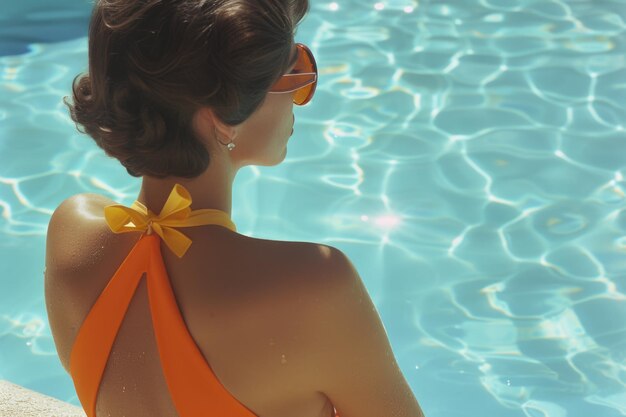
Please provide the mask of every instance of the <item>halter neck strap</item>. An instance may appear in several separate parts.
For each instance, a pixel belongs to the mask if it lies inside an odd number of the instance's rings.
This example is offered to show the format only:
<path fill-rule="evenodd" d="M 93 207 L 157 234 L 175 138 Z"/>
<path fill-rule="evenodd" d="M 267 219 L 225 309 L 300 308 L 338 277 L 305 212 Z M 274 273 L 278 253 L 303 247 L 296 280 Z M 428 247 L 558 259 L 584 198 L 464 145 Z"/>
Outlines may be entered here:
<path fill-rule="evenodd" d="M 192 211 L 190 207 L 192 200 L 188 191 L 181 184 L 175 184 L 167 200 L 160 213 L 156 215 L 140 202 L 136 201 L 129 207 L 118 204 L 109 205 L 104 208 L 104 215 L 109 228 L 115 233 L 123 233 L 137 231 L 143 232 L 148 235 L 154 232 L 163 239 L 168 247 L 181 259 L 193 241 L 175 228 L 190 227 L 202 225 L 216 224 L 236 232 L 236 227 L 226 212 L 215 209 L 200 209 Z"/>

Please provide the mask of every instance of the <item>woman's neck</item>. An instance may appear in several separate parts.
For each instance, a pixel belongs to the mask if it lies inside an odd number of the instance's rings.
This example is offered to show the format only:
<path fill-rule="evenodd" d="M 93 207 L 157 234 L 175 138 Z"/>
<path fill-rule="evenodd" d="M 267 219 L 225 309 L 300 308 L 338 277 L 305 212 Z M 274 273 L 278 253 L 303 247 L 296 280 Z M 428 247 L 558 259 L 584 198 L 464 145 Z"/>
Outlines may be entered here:
<path fill-rule="evenodd" d="M 142 176 L 142 185 L 137 200 L 153 212 L 159 214 L 175 184 L 180 184 L 188 190 L 192 200 L 191 209 L 215 209 L 223 211 L 231 217 L 232 199 L 232 186 L 235 174 L 230 170 L 222 168 L 216 159 L 212 160 L 209 168 L 199 176 L 194 178 L 168 177 L 163 179 L 146 176 Z"/>

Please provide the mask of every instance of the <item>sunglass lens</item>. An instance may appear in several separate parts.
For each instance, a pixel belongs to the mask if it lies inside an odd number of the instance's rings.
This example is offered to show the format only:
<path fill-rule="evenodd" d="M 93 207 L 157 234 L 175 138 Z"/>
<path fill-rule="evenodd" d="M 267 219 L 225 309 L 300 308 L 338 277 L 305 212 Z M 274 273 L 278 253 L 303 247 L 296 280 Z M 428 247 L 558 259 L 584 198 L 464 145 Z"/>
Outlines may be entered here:
<path fill-rule="evenodd" d="M 317 69 L 316 62 L 312 53 L 309 48 L 302 44 L 298 44 L 298 49 L 300 47 L 299 60 L 295 68 L 302 72 L 306 72 L 317 73 Z M 309 102 L 313 96 L 316 88 L 317 80 L 316 81 L 295 91 L 294 100 L 294 104 L 303 105 Z"/>

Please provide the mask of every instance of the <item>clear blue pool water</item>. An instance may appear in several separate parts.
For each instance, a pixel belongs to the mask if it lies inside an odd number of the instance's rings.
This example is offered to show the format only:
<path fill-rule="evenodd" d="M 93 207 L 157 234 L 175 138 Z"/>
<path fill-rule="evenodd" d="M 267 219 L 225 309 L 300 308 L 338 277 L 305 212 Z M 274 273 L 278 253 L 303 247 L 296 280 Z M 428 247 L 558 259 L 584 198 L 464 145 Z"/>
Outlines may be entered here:
<path fill-rule="evenodd" d="M 379 310 L 401 368 L 428 417 L 494 416 L 499 417 L 614 417 L 626 415 L 626 1 L 597 0 L 544 0 L 418 1 L 394 0 L 325 2 L 315 1 L 296 38 L 310 46 L 318 61 L 320 76 L 315 99 L 305 107 L 295 108 L 296 124 L 285 161 L 277 167 L 244 167 L 235 181 L 232 216 L 241 233 L 270 239 L 321 242 L 341 248 L 353 260 Z M 90 5 L 76 1 L 25 1 L 4 4 L 0 13 L 0 289 L 0 378 L 78 405 L 72 382 L 59 363 L 48 324 L 43 295 L 45 233 L 51 212 L 65 197 L 84 192 L 101 193 L 127 205 L 134 201 L 140 183 L 75 129 L 61 100 L 69 91 L 73 77 L 87 68 L 86 28 Z"/>

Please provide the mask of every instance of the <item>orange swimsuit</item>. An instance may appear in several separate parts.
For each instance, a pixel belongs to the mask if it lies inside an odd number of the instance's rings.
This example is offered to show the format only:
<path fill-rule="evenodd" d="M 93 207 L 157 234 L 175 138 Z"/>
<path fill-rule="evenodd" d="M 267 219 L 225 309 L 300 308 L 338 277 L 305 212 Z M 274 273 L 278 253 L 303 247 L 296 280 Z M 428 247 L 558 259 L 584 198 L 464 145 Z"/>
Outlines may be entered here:
<path fill-rule="evenodd" d="M 160 238 L 180 259 L 191 244 L 191 240 L 174 228 L 213 224 L 217 224 L 236 232 L 236 228 L 226 212 L 212 209 L 190 210 L 191 199 L 187 190 L 176 183 L 158 217 L 136 200 L 131 207 L 112 205 L 105 207 L 105 219 L 114 233 L 145 231 L 116 271 L 85 319 L 75 340 L 70 357 L 70 373 L 79 399 L 88 417 L 96 417 L 95 409 L 99 386 L 113 344 L 127 309 L 142 276 L 146 275 L 151 316 L 160 359 L 170 395 L 180 417 L 205 417 L 209 415 L 228 417 L 257 417 L 254 413 L 232 396 L 218 380 L 188 331 L 180 312 L 161 256 Z"/>

